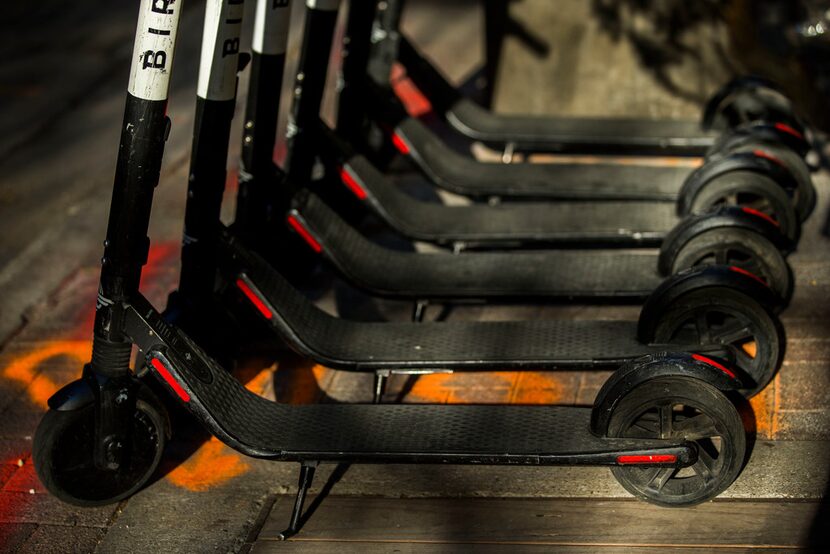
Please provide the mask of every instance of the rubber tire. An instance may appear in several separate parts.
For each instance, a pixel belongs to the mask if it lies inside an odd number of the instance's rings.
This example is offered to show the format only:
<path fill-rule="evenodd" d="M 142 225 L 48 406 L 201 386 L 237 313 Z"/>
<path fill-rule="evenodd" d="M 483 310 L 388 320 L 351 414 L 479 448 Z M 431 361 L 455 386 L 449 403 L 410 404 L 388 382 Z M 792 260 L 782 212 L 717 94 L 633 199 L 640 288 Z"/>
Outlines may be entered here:
<path fill-rule="evenodd" d="M 778 119 L 790 120 L 794 118 L 792 111 L 791 102 L 782 92 L 775 89 L 764 86 L 759 88 L 741 89 L 735 90 L 720 103 L 712 121 L 711 129 L 723 132 L 754 121 L 774 121 Z M 755 101 L 756 107 L 760 107 L 761 113 L 755 113 L 749 118 L 744 117 L 737 121 L 732 121 L 723 113 L 737 102 L 746 101 L 747 97 Z"/>
<path fill-rule="evenodd" d="M 628 492 L 645 501 L 665 507 L 682 507 L 694 505 L 712 499 L 732 484 L 739 474 L 743 466 L 746 452 L 746 435 L 741 418 L 733 403 L 717 388 L 699 379 L 682 376 L 656 378 L 637 387 L 624 396 L 614 407 L 610 420 L 607 435 L 613 437 L 625 437 L 630 424 L 643 412 L 650 403 L 663 398 L 668 398 L 701 410 L 716 421 L 715 426 L 722 435 L 720 454 L 723 460 L 718 477 L 708 486 L 688 494 L 662 495 L 646 489 L 635 482 L 634 478 L 643 468 L 624 466 L 616 466 L 612 468 L 613 475 Z M 680 487 L 684 484 L 672 477 L 665 486 Z"/>
<path fill-rule="evenodd" d="M 774 219 L 778 222 L 781 233 L 792 240 L 796 240 L 800 231 L 799 222 L 792 201 L 784 189 L 771 178 L 756 172 L 744 170 L 737 170 L 725 173 L 707 182 L 687 204 L 690 208 L 690 213 L 697 214 L 704 213 L 716 206 L 723 205 L 719 201 L 726 195 L 738 193 L 750 193 L 764 198 L 772 205 Z"/>
<path fill-rule="evenodd" d="M 659 343 L 670 343 L 679 326 L 689 321 L 692 312 L 703 306 L 710 306 L 714 309 L 727 309 L 745 315 L 754 323 L 756 340 L 756 359 L 760 358 L 764 363 L 755 369 L 736 363 L 739 369 L 747 374 L 755 382 L 753 386 L 745 388 L 738 392 L 749 399 L 767 386 L 778 370 L 783 353 L 783 339 L 780 325 L 772 315 L 749 296 L 734 289 L 723 287 L 705 287 L 681 295 L 660 315 L 660 319 L 652 323 L 653 333 L 648 342 Z"/>
<path fill-rule="evenodd" d="M 725 227 L 720 227 L 707 230 L 695 236 L 680 246 L 673 254 L 671 264 L 671 274 L 675 274 L 683 270 L 704 264 L 698 263 L 708 253 L 726 247 L 752 256 L 759 268 L 750 271 L 765 280 L 768 285 L 785 303 L 791 298 L 793 288 L 791 270 L 781 251 L 761 235 L 748 229 Z M 727 260 L 726 264 L 741 267 L 740 260 Z"/>
<path fill-rule="evenodd" d="M 817 200 L 816 191 L 812 181 L 812 174 L 804 158 L 785 146 L 771 143 L 767 141 L 747 141 L 727 150 L 727 153 L 753 152 L 758 149 L 766 152 L 781 161 L 794 178 L 797 183 L 795 198 L 791 200 L 795 208 L 796 214 L 801 222 L 805 221 L 814 210 Z"/>
<path fill-rule="evenodd" d="M 45 414 L 36 431 L 33 443 L 33 456 L 35 469 L 40 480 L 47 490 L 62 501 L 79 506 L 98 506 L 114 503 L 129 497 L 143 487 L 150 479 L 158 467 L 165 445 L 168 426 L 166 413 L 157 402 L 139 399 L 136 404 L 136 409 L 132 460 L 139 460 L 140 465 L 136 468 L 130 468 L 132 474 L 122 483 L 124 472 L 120 469 L 114 472 L 95 468 L 92 464 L 92 431 L 94 423 L 94 405 L 89 405 L 77 410 L 62 411 L 50 410 Z M 85 470 L 84 479 L 78 481 L 77 475 L 67 476 L 60 470 L 63 463 L 76 464 L 79 456 Z M 104 487 L 97 489 L 93 483 Z"/>

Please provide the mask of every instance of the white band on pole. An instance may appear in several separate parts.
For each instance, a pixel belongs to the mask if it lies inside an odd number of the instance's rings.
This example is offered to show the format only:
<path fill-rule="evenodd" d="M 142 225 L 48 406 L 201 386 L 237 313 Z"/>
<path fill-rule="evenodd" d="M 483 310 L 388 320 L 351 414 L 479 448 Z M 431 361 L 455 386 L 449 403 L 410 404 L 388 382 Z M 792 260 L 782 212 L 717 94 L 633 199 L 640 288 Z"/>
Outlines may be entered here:
<path fill-rule="evenodd" d="M 339 8 L 340 0 L 307 0 L 306 5 L 309 9 L 313 9 L 323 11 L 334 11 Z M 365 0 L 357 0 L 360 1 L 367 1 Z"/>
<path fill-rule="evenodd" d="M 177 32 L 182 0 L 141 0 L 139 15 L 128 90 L 131 95 L 146 100 L 167 100 Z"/>
<path fill-rule="evenodd" d="M 241 32 L 244 7 L 244 0 L 207 0 L 197 91 L 198 96 L 205 99 L 221 101 L 233 99 L 235 95 Z"/>
<path fill-rule="evenodd" d="M 276 55 L 285 53 L 287 46 L 288 32 L 290 20 L 290 0 L 257 0 L 253 39 L 253 51 L 259 54 Z"/>

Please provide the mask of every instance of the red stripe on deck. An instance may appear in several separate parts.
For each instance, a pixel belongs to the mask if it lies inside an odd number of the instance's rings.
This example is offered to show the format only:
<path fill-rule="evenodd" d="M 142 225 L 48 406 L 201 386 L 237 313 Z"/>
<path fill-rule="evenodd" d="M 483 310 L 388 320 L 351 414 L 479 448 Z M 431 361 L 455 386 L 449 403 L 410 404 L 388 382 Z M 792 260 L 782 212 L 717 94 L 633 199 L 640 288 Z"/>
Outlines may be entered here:
<path fill-rule="evenodd" d="M 288 216 L 287 221 L 290 226 L 295 230 L 316 253 L 322 253 L 322 247 L 319 242 L 315 239 L 311 233 L 303 224 L 299 219 L 292 214 Z"/>
<path fill-rule="evenodd" d="M 245 281 L 240 278 L 236 280 L 236 285 L 266 319 L 270 320 L 273 316 L 272 312 L 265 303 L 248 285 Z"/>
<path fill-rule="evenodd" d="M 184 389 L 176 380 L 162 362 L 157 358 L 151 358 L 151 364 L 178 396 L 185 402 L 189 402 L 190 398 L 189 394 Z"/>

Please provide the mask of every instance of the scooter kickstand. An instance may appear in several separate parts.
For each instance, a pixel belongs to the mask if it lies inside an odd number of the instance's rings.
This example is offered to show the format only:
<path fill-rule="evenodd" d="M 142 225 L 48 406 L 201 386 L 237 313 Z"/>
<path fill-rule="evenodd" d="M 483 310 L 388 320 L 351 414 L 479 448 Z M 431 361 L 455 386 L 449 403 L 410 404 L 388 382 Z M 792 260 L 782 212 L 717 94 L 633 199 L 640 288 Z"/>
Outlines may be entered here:
<path fill-rule="evenodd" d="M 381 404 L 383 395 L 385 393 L 386 387 L 390 373 L 390 370 L 377 370 L 374 377 L 373 398 L 373 404 Z"/>
<path fill-rule="evenodd" d="M 305 461 L 301 463 L 299 478 L 298 490 L 290 520 L 289 527 L 278 535 L 279 540 L 287 540 L 298 532 L 303 522 L 301 522 L 304 502 L 308 491 L 312 483 L 315 472 L 319 462 L 317 461 Z"/>
<path fill-rule="evenodd" d="M 428 300 L 416 300 L 413 306 L 412 319 L 411 317 L 412 322 L 420 323 L 423 322 L 427 308 L 429 304 Z"/>

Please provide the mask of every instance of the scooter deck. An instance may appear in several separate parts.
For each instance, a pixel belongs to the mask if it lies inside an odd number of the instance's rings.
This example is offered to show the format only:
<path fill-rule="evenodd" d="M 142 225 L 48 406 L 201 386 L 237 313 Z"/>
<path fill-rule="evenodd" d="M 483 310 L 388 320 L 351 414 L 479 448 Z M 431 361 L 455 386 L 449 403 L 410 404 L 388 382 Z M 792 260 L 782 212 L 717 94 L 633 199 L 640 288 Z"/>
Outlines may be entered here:
<path fill-rule="evenodd" d="M 467 137 L 489 143 L 512 143 L 518 150 L 561 151 L 575 151 L 597 153 L 621 151 L 668 154 L 703 155 L 714 144 L 718 133 L 703 131 L 697 121 L 669 120 L 653 120 L 633 118 L 593 118 L 543 117 L 495 114 L 466 98 L 460 98 L 444 115 L 446 121 L 455 129 Z"/>
<path fill-rule="evenodd" d="M 682 439 L 657 440 L 603 438 L 593 435 L 590 430 L 591 408 L 537 406 L 369 405 L 325 405 L 289 406 L 270 401 L 249 391 L 210 358 L 182 332 L 169 327 L 142 298 L 128 315 L 140 346 L 145 350 L 158 378 L 166 382 L 215 435 L 241 452 L 256 457 L 287 461 L 342 461 L 364 462 L 525 464 L 540 465 L 571 464 L 616 465 L 618 456 L 656 449 L 674 451 L 678 464 L 685 465 L 693 461 L 693 453 Z M 382 338 L 372 344 L 383 349 Z"/>
<path fill-rule="evenodd" d="M 325 256 L 348 280 L 372 293 L 390 297 L 423 299 L 502 298 L 534 298 L 613 297 L 640 300 L 648 296 L 662 281 L 657 269 L 658 252 L 653 250 L 626 252 L 615 250 L 583 250 L 486 252 L 471 252 L 460 255 L 448 253 L 420 253 L 391 250 L 370 241 L 344 221 L 315 194 L 302 191 L 295 200 L 291 215 L 296 223 L 309 232 Z"/>
<path fill-rule="evenodd" d="M 278 335 L 297 351 L 329 367 L 359 371 L 372 371 L 376 369 L 440 369 L 461 370 L 574 369 L 613 366 L 640 356 L 667 350 L 667 345 L 645 345 L 637 340 L 637 323 L 630 321 L 523 321 L 477 322 L 462 321 L 413 323 L 409 322 L 354 322 L 330 316 L 316 307 L 259 256 L 240 247 L 233 239 L 226 237 L 220 249 L 221 262 L 228 282 L 236 286 L 235 296 L 258 310 Z"/>
<path fill-rule="evenodd" d="M 553 116 L 496 114 L 461 95 L 418 51 L 405 37 L 401 36 L 399 54 L 399 59 L 416 85 L 424 90 L 441 116 L 456 130 L 467 137 L 492 144 L 512 144 L 517 150 L 532 151 L 562 151 L 586 153 L 636 153 L 645 154 L 702 156 L 715 142 L 717 133 L 704 131 L 697 121 L 669 120 L 651 120 L 636 118 L 574 118 Z"/>
<path fill-rule="evenodd" d="M 479 204 L 451 206 L 433 202 L 425 202 L 409 196 L 387 178 L 365 157 L 356 154 L 343 165 L 342 175 L 351 187 L 358 187 L 356 194 L 377 215 L 398 232 L 410 238 L 442 244 L 463 242 L 468 246 L 509 243 L 588 244 L 605 244 L 641 246 L 659 244 L 665 236 L 679 221 L 674 204 L 665 202 L 585 202 L 575 201 L 502 203 L 494 206 Z"/>
<path fill-rule="evenodd" d="M 409 154 L 423 172 L 437 185 L 455 193 L 476 197 L 490 197 L 495 196 L 595 200 L 639 200 L 676 201 L 682 185 L 692 171 L 687 167 L 660 167 L 602 163 L 583 164 L 563 163 L 536 164 L 532 163 L 501 164 L 480 162 L 451 150 L 421 122 L 413 118 L 406 118 L 395 129 L 396 138 L 405 145 Z"/>

